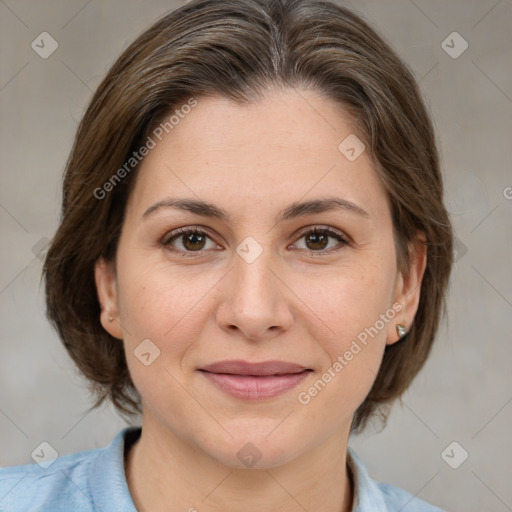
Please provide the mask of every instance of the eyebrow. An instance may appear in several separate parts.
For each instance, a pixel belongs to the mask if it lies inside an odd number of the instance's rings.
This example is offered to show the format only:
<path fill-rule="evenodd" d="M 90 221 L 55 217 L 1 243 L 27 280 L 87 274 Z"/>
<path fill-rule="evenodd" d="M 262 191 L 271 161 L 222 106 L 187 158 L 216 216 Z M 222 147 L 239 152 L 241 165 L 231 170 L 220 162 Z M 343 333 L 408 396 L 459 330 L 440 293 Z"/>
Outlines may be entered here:
<path fill-rule="evenodd" d="M 292 203 L 284 209 L 279 212 L 276 218 L 276 222 L 287 220 L 313 214 L 339 210 L 350 212 L 365 218 L 370 218 L 369 213 L 361 207 L 354 203 L 344 199 L 335 197 L 330 197 L 322 199 L 318 199 Z M 202 216 L 213 218 L 229 223 L 231 219 L 230 215 L 223 209 L 211 203 L 200 200 L 190 199 L 165 199 L 155 203 L 147 208 L 141 217 L 146 218 L 157 211 L 163 208 L 173 208 L 193 213 Z"/>

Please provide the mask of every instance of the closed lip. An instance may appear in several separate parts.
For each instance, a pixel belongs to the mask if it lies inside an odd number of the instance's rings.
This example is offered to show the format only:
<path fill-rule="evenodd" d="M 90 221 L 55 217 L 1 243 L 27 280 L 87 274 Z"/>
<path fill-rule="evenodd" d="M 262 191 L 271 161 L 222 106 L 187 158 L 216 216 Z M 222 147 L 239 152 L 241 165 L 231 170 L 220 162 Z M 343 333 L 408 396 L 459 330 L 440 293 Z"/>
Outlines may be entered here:
<path fill-rule="evenodd" d="M 251 376 L 260 376 L 283 375 L 300 373 L 306 370 L 311 370 L 311 369 L 295 363 L 274 360 L 259 362 L 250 362 L 242 360 L 223 360 L 199 368 L 199 370 L 212 373 Z"/>

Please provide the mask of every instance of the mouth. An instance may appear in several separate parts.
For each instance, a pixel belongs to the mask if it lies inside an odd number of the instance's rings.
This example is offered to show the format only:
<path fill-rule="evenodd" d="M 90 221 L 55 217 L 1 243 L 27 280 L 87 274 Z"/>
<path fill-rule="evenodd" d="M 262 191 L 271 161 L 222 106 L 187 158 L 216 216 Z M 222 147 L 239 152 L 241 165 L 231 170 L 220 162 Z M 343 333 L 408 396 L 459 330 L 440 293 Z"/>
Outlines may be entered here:
<path fill-rule="evenodd" d="M 296 386 L 314 370 L 294 363 L 279 361 L 271 361 L 252 363 L 240 360 L 222 361 L 205 366 L 199 369 L 200 373 L 212 384 L 225 393 L 236 398 L 248 400 L 254 400 L 270 398 L 283 394 Z"/>

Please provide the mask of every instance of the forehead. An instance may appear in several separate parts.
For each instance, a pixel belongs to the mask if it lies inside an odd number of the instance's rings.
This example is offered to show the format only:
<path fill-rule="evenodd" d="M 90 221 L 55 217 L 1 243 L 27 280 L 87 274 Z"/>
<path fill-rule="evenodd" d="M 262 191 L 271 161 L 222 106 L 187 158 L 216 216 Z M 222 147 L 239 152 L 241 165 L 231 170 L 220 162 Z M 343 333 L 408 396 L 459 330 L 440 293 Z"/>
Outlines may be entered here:
<path fill-rule="evenodd" d="M 351 162 L 340 149 L 340 145 L 348 136 L 353 138 L 356 129 L 349 116 L 338 104 L 313 92 L 302 89 L 268 91 L 261 101 L 242 105 L 222 97 L 197 98 L 197 105 L 158 138 L 153 137 L 156 145 L 144 159 L 139 169 L 135 186 L 130 199 L 130 210 L 144 211 L 152 203 L 168 197 L 194 197 L 216 202 L 229 202 L 235 210 L 262 207 L 271 212 L 286 203 L 310 196 L 340 195 L 346 200 L 367 205 L 367 209 L 378 215 L 387 204 L 385 189 L 379 180 L 367 151 Z"/>

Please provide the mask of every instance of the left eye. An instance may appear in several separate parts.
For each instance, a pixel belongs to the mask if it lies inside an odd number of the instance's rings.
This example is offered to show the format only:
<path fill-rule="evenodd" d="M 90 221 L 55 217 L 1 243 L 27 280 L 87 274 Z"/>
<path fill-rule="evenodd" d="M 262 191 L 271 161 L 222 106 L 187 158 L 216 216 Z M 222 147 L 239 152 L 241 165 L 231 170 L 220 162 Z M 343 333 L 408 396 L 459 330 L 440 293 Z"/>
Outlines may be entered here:
<path fill-rule="evenodd" d="M 183 228 L 175 231 L 167 238 L 161 244 L 167 248 L 171 247 L 175 250 L 183 255 L 190 256 L 196 256 L 194 254 L 206 249 L 214 249 L 220 247 L 211 238 L 207 232 L 201 229 L 195 228 Z M 343 246 L 348 244 L 348 241 L 339 233 L 328 228 L 315 228 L 302 233 L 298 241 L 305 239 L 305 243 L 306 247 L 297 247 L 302 250 L 309 250 L 316 253 L 322 253 L 331 249 L 329 246 L 329 238 L 336 239 L 339 243 L 333 246 L 339 245 Z M 179 241 L 182 247 L 176 247 L 174 241 Z M 211 241 L 211 247 L 206 247 L 207 239 Z"/>
<path fill-rule="evenodd" d="M 348 241 L 339 233 L 328 228 L 315 228 L 306 232 L 297 240 L 305 239 L 305 250 L 311 250 L 314 252 L 321 253 L 325 251 L 329 251 L 332 247 L 328 248 L 328 239 L 333 238 L 337 240 L 341 246 L 347 245 Z"/>

